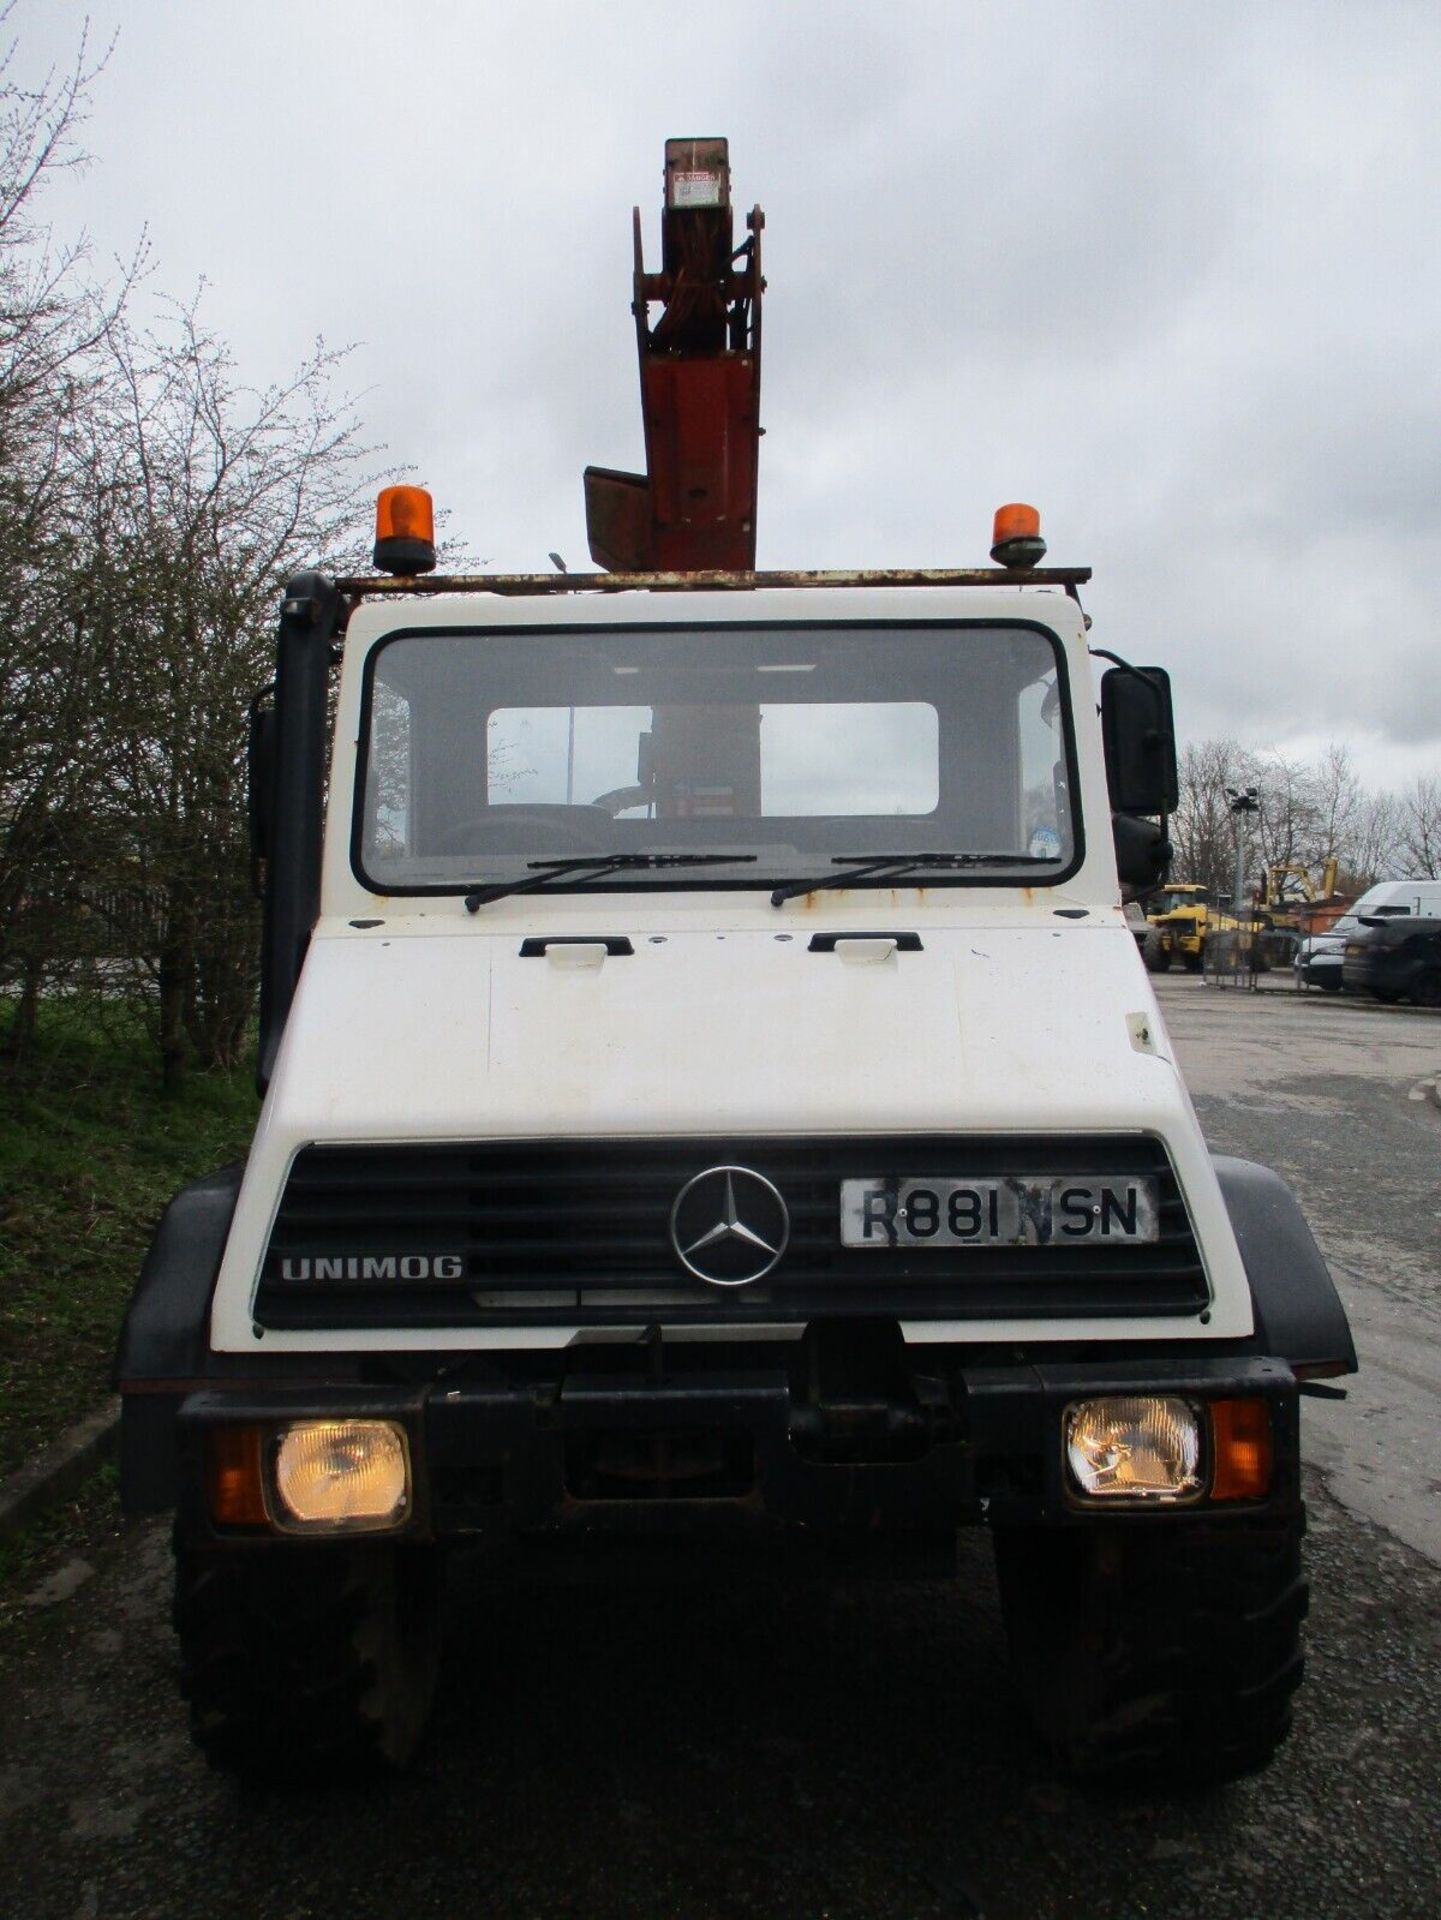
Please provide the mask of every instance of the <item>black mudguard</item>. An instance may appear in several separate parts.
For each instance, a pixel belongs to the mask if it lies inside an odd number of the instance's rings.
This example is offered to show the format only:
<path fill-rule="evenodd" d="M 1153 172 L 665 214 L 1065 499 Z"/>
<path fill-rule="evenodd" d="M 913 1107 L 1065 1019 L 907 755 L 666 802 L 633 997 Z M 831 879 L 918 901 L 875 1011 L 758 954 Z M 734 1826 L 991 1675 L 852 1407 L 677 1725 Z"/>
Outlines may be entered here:
<path fill-rule="evenodd" d="M 115 1368 L 115 1381 L 123 1396 L 120 1461 L 121 1499 L 126 1511 L 141 1511 L 173 1505 L 176 1480 L 173 1424 L 182 1397 L 205 1375 L 210 1305 L 240 1186 L 244 1163 L 236 1163 L 184 1188 L 168 1206 L 157 1228 L 122 1328 Z"/>
<path fill-rule="evenodd" d="M 1357 1359 L 1348 1321 L 1330 1273 L 1292 1191 L 1276 1173 L 1258 1164 L 1214 1154 L 1213 1162 L 1247 1274 L 1256 1316 L 1256 1341 L 1261 1352 L 1287 1361 L 1300 1378 L 1356 1372 Z"/>

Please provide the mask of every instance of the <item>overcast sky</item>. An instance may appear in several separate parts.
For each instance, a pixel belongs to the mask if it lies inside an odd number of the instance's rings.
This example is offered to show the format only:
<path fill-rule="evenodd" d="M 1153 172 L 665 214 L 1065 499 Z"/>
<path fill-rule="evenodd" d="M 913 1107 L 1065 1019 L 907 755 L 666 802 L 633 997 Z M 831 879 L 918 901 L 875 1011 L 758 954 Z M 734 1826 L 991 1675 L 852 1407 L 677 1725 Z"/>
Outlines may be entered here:
<path fill-rule="evenodd" d="M 96 164 L 53 189 L 45 210 L 61 234 L 86 226 L 102 261 L 150 235 L 154 288 L 184 295 L 204 276 L 209 316 L 256 384 L 284 376 L 316 336 L 358 346 L 349 367 L 369 434 L 429 485 L 474 554 L 503 570 L 586 565 L 581 468 L 643 464 L 629 295 L 631 205 L 639 203 L 655 257 L 666 135 L 728 134 L 736 204 L 765 206 L 767 276 L 759 565 L 985 564 L 994 505 L 1018 498 L 1039 504 L 1053 562 L 1091 564 L 1096 643 L 1171 668 L 1183 737 L 1226 733 L 1307 755 L 1343 739 L 1373 786 L 1441 772 L 1441 267 L 1437 244 L 1441 161 L 1441 7 L 1407 0 L 945 0 L 722 0 L 570 0 L 20 0 L 20 78 L 70 58 L 87 15 L 93 47 L 118 36 L 83 135 Z"/>

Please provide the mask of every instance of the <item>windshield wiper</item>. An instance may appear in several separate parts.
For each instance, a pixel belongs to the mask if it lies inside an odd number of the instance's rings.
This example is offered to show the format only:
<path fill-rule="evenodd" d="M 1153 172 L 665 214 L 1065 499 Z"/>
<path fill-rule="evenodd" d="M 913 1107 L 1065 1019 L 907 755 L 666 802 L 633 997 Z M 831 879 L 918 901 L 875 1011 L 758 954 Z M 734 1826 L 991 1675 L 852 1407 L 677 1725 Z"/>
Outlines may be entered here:
<path fill-rule="evenodd" d="M 504 897 L 540 889 L 552 881 L 574 874 L 584 874 L 583 885 L 613 872 L 630 869 L 653 869 L 700 865 L 753 863 L 758 856 L 744 853 L 690 853 L 660 854 L 636 852 L 603 854 L 587 857 L 529 861 L 530 876 L 513 882 L 502 882 L 478 888 L 467 894 L 464 904 L 467 911 L 473 914 L 483 905 Z"/>
<path fill-rule="evenodd" d="M 845 866 L 845 872 L 785 883 L 772 890 L 770 901 L 773 907 L 816 890 L 844 887 L 857 880 L 874 877 L 892 878 L 917 868 L 939 869 L 1010 868 L 1057 864 L 1053 859 L 1021 853 L 952 853 L 946 852 L 879 855 L 833 855 L 833 864 Z"/>

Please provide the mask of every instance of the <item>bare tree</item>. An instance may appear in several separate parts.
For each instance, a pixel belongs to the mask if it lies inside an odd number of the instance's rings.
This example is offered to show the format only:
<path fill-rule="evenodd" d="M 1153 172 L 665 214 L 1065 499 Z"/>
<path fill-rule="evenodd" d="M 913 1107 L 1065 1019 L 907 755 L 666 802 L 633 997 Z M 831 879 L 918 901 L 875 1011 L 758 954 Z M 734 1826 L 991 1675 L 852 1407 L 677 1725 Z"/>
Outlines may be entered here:
<path fill-rule="evenodd" d="M 1441 878 L 1441 778 L 1420 775 L 1400 795 L 1398 805 L 1398 850 L 1409 877 Z"/>
<path fill-rule="evenodd" d="M 172 310 L 164 330 L 141 334 L 121 319 L 106 331 L 110 385 L 90 428 L 87 564 L 94 589 L 93 619 L 107 663 L 103 702 L 107 738 L 103 889 L 149 936 L 133 956 L 133 985 L 152 1023 L 167 1079 L 189 1058 L 204 1066 L 235 1063 L 244 1048 L 254 998 L 256 937 L 244 808 L 245 721 L 252 693 L 268 676 L 279 586 L 297 565 L 351 557 L 374 478 L 352 405 L 332 391 L 340 356 L 319 344 L 285 385 L 258 392 L 243 385 L 224 341 L 204 325 L 196 302 Z"/>
<path fill-rule="evenodd" d="M 1338 890 L 1355 897 L 1396 868 L 1401 858 L 1398 847 L 1400 834 L 1396 798 L 1388 792 L 1363 793 L 1354 814 L 1343 850 L 1342 870 L 1338 878 Z"/>
<path fill-rule="evenodd" d="M 1256 820 L 1257 855 L 1261 865 L 1308 864 L 1316 855 L 1319 840 L 1317 786 L 1314 770 L 1306 764 L 1275 753 L 1251 759 L 1248 783 L 1257 787 L 1260 805 Z"/>
<path fill-rule="evenodd" d="M 1186 746 L 1180 760 L 1180 802 L 1169 829 L 1176 852 L 1173 869 L 1175 879 L 1207 885 L 1215 893 L 1230 891 L 1234 865 L 1234 833 L 1226 790 L 1250 784 L 1252 761 L 1234 739 L 1209 739 Z"/>
<path fill-rule="evenodd" d="M 83 276 L 88 252 L 83 239 L 59 248 L 37 212 L 44 188 L 57 173 L 90 163 L 77 138 L 88 107 L 89 89 L 104 67 L 107 55 L 92 62 L 83 26 L 74 59 L 63 73 L 53 69 L 36 85 L 25 85 L 17 76 L 20 46 L 13 36 L 0 47 L 0 410 L 9 440 L 19 421 L 43 434 L 59 378 L 71 372 L 100 335 L 128 281 L 104 296 Z M 0 35 L 8 32 L 17 9 L 16 0 L 0 9 Z"/>
<path fill-rule="evenodd" d="M 1362 815 L 1367 797 L 1351 760 L 1349 748 L 1342 742 L 1331 741 L 1314 771 L 1313 794 L 1315 813 L 1316 841 L 1313 858 L 1321 862 L 1335 856 L 1340 861 L 1352 860 Z"/>
<path fill-rule="evenodd" d="M 1260 866 L 1299 864 L 1315 873 L 1333 856 L 1339 861 L 1338 889 L 1353 896 L 1397 868 L 1433 877 L 1441 867 L 1441 779 L 1420 778 L 1400 796 L 1367 791 L 1356 774 L 1346 744 L 1333 742 L 1318 762 L 1302 762 L 1277 754 L 1258 754 L 1229 739 L 1209 739 L 1186 747 L 1181 758 L 1181 801 L 1172 823 L 1176 877 L 1208 885 L 1217 894 L 1232 891 L 1234 870 L 1234 824 L 1226 794 L 1252 785 L 1258 789 L 1260 810 L 1245 830 L 1248 884 L 1255 884 Z"/>
<path fill-rule="evenodd" d="M 131 320 L 138 260 L 105 291 L 86 279 L 84 243 L 58 249 L 36 211 L 47 179 L 85 160 L 75 137 L 97 72 L 82 38 L 71 67 L 28 88 L 17 77 L 17 45 L 0 46 L 0 702 L 0 988 L 19 998 L 7 1030 L 12 1046 L 22 1046 L 43 988 L 85 971 L 112 994 L 121 983 L 152 1024 L 167 1077 L 190 1059 L 209 1066 L 237 1059 L 253 1005 L 255 936 L 243 794 L 246 713 L 253 690 L 267 678 L 278 587 L 295 566 L 356 559 L 363 498 L 375 482 L 352 403 L 335 391 L 340 356 L 318 343 L 287 382 L 262 392 L 245 386 L 221 337 L 202 320 L 199 300 L 167 308 L 149 331 Z M 17 9 L 0 5 L 0 38 Z"/>
<path fill-rule="evenodd" d="M 89 60 L 83 33 L 72 65 L 29 86 L 18 79 L 18 42 L 0 45 L 0 706 L 6 721 L 0 732 L 0 984 L 20 987 L 18 1011 L 6 1034 L 11 1051 L 24 1048 L 44 981 L 74 945 L 79 912 L 74 857 L 83 842 L 76 811 L 92 787 L 95 732 L 89 698 L 94 662 L 86 659 L 87 640 L 75 617 L 72 506 L 77 426 L 91 404 L 100 378 L 95 349 L 128 298 L 134 269 L 104 293 L 86 277 L 84 243 L 57 249 L 39 214 L 46 185 L 56 172 L 85 163 L 77 138 L 91 83 L 104 63 Z M 9 32 L 16 8 L 0 10 L 0 36 Z"/>

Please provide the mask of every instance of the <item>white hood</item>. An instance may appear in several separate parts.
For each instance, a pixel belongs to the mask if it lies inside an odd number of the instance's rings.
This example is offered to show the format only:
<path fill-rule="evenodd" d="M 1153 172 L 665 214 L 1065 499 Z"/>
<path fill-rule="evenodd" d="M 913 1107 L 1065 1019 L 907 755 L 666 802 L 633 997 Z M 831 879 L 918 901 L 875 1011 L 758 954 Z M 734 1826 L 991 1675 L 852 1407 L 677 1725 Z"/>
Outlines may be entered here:
<path fill-rule="evenodd" d="M 1133 937 L 1118 912 L 1099 911 L 1090 925 L 1035 912 L 936 928 L 918 914 L 921 951 L 810 951 L 816 915 L 786 915 L 783 929 L 769 922 L 629 931 L 624 904 L 604 922 L 586 915 L 548 937 L 588 935 L 590 924 L 631 939 L 632 952 L 604 957 L 573 948 L 522 958 L 522 932 L 431 918 L 388 919 L 362 933 L 323 924 L 312 943 L 249 1165 L 217 1295 L 213 1332 L 218 1347 L 253 1346 L 249 1299 L 291 1159 L 307 1143 L 690 1135 L 1147 1131 L 1165 1140 L 1204 1248 L 1221 1248 L 1226 1277 L 1207 1255 L 1215 1303 L 1208 1334 L 1250 1330 L 1249 1299 L 1218 1190 Z M 488 1342 L 471 1331 L 429 1345 L 519 1344 L 513 1334 Z M 266 1335 L 267 1347 L 314 1344 L 315 1335 Z M 1016 1337 L 998 1324 L 980 1337 Z M 338 1344 L 379 1344 L 361 1333 Z"/>
<path fill-rule="evenodd" d="M 272 1098 L 273 1120 L 293 1141 L 763 1132 L 1157 1129 L 1178 1109 L 1180 1090 L 1131 935 L 1121 927 L 924 929 L 922 950 L 860 960 L 809 950 L 810 925 L 794 935 L 685 929 L 656 940 L 636 934 L 632 953 L 576 966 L 565 948 L 523 959 L 517 934 L 461 938 L 426 933 L 317 940 L 311 949 Z M 1127 1021 L 1150 1024 L 1151 1046 L 1137 1045 Z"/>

